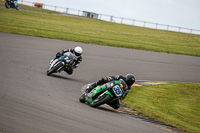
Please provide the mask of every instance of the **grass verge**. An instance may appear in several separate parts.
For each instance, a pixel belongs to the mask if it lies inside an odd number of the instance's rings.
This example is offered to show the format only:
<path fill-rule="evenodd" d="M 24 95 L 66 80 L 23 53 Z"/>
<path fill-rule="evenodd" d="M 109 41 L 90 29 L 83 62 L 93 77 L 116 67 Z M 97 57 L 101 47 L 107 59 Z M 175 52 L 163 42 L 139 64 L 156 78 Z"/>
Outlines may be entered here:
<path fill-rule="evenodd" d="M 42 13 L 30 12 L 19 10 L 19 11 L 1 8 L 0 11 L 0 31 L 4 32 L 35 36 L 50 38 L 67 40 L 88 43 L 113 46 L 147 50 L 162 52 L 196 56 L 200 56 L 200 35 L 196 35 L 166 31 L 145 28 L 125 25 L 117 24 L 96 20 L 80 18 L 59 16 L 57 12 L 41 9 L 37 9 L 23 5 L 20 5 L 20 9 L 25 9 L 40 12 Z M 171 84 L 166 84 L 151 86 L 134 87 L 123 103 L 127 106 L 144 114 L 150 117 L 179 128 L 185 131 L 194 132 L 200 132 L 200 110 L 199 112 L 200 106 L 198 102 L 200 101 L 200 84 L 181 84 L 169 83 Z M 4 5 L 4 2 L 0 1 L 0 5 Z M 50 13 L 51 14 L 41 14 L 43 13 Z"/>
<path fill-rule="evenodd" d="M 167 31 L 151 29 L 133 26 L 119 24 L 102 21 L 98 20 L 82 18 L 71 17 L 55 15 L 59 12 L 52 14 L 45 14 L 41 13 L 31 12 L 20 10 L 19 11 L 11 9 L 0 8 L 0 31 L 3 32 L 13 33 L 27 35 L 58 39 L 80 42 L 89 43 L 93 44 L 106 45 L 118 47 L 122 47 L 147 50 L 161 52 L 188 55 L 196 56 L 200 56 L 200 35 L 197 35 L 182 33 Z M 30 10 L 36 10 L 42 12 L 48 12 L 48 10 L 38 9 L 31 7 L 24 6 Z M 20 5 L 20 8 L 23 8 L 23 5 Z"/>
<path fill-rule="evenodd" d="M 184 131 L 194 133 L 200 132 L 200 103 L 199 105 L 200 97 L 200 84 L 178 83 L 168 83 L 166 84 L 154 85 L 150 86 L 146 86 L 134 87 L 123 102 L 126 106 L 143 114 L 149 117 L 160 121 L 178 128 Z"/>

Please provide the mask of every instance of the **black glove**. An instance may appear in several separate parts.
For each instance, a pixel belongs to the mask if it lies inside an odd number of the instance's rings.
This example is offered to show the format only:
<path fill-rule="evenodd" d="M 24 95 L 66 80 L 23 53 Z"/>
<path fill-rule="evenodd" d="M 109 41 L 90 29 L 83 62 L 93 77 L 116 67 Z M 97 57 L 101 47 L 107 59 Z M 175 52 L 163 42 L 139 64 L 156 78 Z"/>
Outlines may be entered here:
<path fill-rule="evenodd" d="M 108 82 L 112 81 L 113 79 L 114 81 L 114 77 L 112 76 L 108 76 L 106 77 Z"/>
<path fill-rule="evenodd" d="M 88 93 L 97 86 L 96 82 L 93 83 L 87 86 L 87 88 L 85 92 Z"/>
<path fill-rule="evenodd" d="M 63 53 L 59 52 L 56 54 L 56 58 L 58 58 L 62 56 L 62 54 Z"/>

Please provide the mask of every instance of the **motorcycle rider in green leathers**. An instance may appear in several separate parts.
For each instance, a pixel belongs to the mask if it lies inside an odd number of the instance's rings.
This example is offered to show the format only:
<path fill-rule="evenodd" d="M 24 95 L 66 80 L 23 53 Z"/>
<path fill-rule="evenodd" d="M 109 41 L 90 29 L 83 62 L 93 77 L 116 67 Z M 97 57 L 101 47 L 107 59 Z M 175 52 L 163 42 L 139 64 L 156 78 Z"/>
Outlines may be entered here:
<path fill-rule="evenodd" d="M 135 82 L 135 76 L 132 74 L 127 74 L 125 77 L 120 75 L 114 76 L 108 76 L 105 78 L 103 78 L 98 81 L 91 84 L 90 85 L 86 90 L 86 93 L 88 93 L 97 86 L 102 85 L 108 82 L 115 80 L 123 79 L 126 83 L 128 87 L 127 91 L 124 93 L 126 93 L 122 100 L 125 98 L 125 97 L 129 92 L 131 88 L 131 87 Z M 120 106 L 119 100 L 117 99 L 112 102 L 107 104 L 109 105 L 115 109 L 118 109 Z"/>

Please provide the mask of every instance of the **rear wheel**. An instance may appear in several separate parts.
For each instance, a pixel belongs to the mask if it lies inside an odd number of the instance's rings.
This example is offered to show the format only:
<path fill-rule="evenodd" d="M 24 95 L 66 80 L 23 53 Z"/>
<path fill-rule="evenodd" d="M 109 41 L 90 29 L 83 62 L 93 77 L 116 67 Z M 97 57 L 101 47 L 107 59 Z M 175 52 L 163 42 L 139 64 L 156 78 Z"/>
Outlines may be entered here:
<path fill-rule="evenodd" d="M 95 99 L 94 100 L 90 105 L 92 107 L 97 107 L 110 101 L 111 100 L 111 96 L 109 95 L 103 95 L 101 96 L 100 96 Z"/>
<path fill-rule="evenodd" d="M 16 6 L 16 10 L 19 10 L 19 6 L 17 4 Z"/>
<path fill-rule="evenodd" d="M 60 62 L 60 63 L 53 67 L 51 68 L 53 69 L 48 70 L 47 73 L 48 76 L 55 72 L 56 72 L 57 69 L 61 67 L 62 67 L 63 64 Z"/>

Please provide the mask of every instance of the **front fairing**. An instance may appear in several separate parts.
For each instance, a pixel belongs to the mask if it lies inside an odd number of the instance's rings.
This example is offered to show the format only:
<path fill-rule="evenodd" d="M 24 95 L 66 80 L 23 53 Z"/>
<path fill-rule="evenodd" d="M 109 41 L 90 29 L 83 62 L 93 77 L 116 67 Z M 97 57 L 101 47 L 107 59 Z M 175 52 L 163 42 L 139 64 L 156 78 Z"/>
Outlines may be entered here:
<path fill-rule="evenodd" d="M 74 61 L 76 57 L 74 56 L 75 55 L 70 52 L 66 52 L 68 53 L 64 53 L 63 56 L 62 55 L 59 59 L 55 59 L 51 64 L 49 68 L 49 70 L 52 69 L 53 66 L 60 61 L 63 62 L 66 67 L 70 65 L 72 62 L 73 64 L 73 60 Z"/>
<path fill-rule="evenodd" d="M 128 88 L 128 87 L 124 80 L 122 79 L 118 80 L 120 81 L 115 81 L 115 86 L 112 87 L 112 89 L 114 93 L 114 95 L 118 98 L 119 98 L 123 97 Z"/>
<path fill-rule="evenodd" d="M 100 86 L 95 87 L 90 93 L 86 93 L 86 101 L 89 103 L 91 103 L 93 100 L 94 99 L 98 97 L 100 95 L 105 95 L 103 94 L 110 95 L 112 98 L 113 96 L 113 92 L 111 92 L 112 90 L 112 86 L 116 85 L 115 84 L 115 81 L 110 81 L 112 82 L 109 82 Z M 82 88 L 82 92 L 84 93 L 89 85 L 90 84 L 83 86 Z"/>
<path fill-rule="evenodd" d="M 72 65 L 75 60 L 76 60 L 76 56 L 72 53 L 70 52 L 66 52 L 68 53 L 64 53 L 64 55 L 59 59 L 62 61 L 67 65 L 65 66 Z"/>
<path fill-rule="evenodd" d="M 87 89 L 89 85 L 90 87 L 90 84 L 83 86 L 81 90 L 84 94 L 85 93 L 85 101 L 90 104 L 94 100 L 98 97 L 104 95 L 110 95 L 112 99 L 111 100 L 111 101 L 115 99 L 119 99 L 124 96 L 125 93 L 128 88 L 128 87 L 124 80 L 122 79 L 118 80 L 117 80 L 109 82 L 100 86 L 95 87 L 91 92 L 87 93 L 85 92 Z"/>
<path fill-rule="evenodd" d="M 51 64 L 49 68 L 50 71 L 54 65 L 59 61 L 59 59 L 55 59 Z"/>

